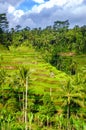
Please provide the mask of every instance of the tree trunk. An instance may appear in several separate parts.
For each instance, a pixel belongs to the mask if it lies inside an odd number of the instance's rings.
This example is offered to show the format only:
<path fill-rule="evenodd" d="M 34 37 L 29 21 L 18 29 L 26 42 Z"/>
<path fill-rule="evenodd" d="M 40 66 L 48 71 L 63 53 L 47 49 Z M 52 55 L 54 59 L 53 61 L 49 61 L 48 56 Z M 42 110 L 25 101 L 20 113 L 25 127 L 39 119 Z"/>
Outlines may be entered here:
<path fill-rule="evenodd" d="M 25 111 L 25 106 L 24 95 L 24 91 L 23 93 L 23 124 L 25 121 L 24 113 Z"/>
<path fill-rule="evenodd" d="M 49 117 L 47 115 L 47 127 L 49 127 Z"/>
<path fill-rule="evenodd" d="M 67 119 L 71 118 L 70 117 L 70 104 L 68 104 L 67 109 Z"/>
<path fill-rule="evenodd" d="M 25 103 L 25 130 L 27 130 L 27 96 L 28 84 L 28 77 L 26 77 L 26 90 Z"/>
<path fill-rule="evenodd" d="M 67 111 L 67 130 L 70 130 L 70 119 L 69 121 L 70 117 L 70 104 L 68 102 Z"/>

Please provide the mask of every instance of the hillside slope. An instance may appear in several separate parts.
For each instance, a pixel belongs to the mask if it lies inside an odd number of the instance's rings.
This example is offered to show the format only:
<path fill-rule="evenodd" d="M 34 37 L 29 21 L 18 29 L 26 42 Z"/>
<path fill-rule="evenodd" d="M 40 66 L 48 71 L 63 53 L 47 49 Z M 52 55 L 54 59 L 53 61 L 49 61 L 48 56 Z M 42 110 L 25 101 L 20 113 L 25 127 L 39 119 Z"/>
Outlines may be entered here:
<path fill-rule="evenodd" d="M 17 70 L 18 70 L 18 68 L 22 66 L 26 66 L 30 69 L 30 73 L 31 77 L 33 84 L 32 82 L 32 87 L 35 93 L 41 94 L 45 93 L 43 92 L 47 90 L 49 91 L 50 88 L 54 88 L 53 89 L 60 85 L 65 84 L 66 84 L 69 78 L 69 76 L 63 72 L 62 72 L 58 70 L 54 67 L 50 65 L 51 64 L 45 62 L 42 58 L 42 57 L 39 52 L 36 52 L 32 47 L 28 47 L 22 46 L 23 47 L 19 47 L 16 49 L 12 47 L 9 49 L 11 50 L 5 53 L 3 50 L 1 53 L 1 60 L 2 58 L 1 64 L 1 68 L 3 68 L 7 70 L 12 73 Z"/>
<path fill-rule="evenodd" d="M 20 130 L 25 129 L 26 124 L 25 121 L 25 115 L 26 109 L 27 111 L 27 125 L 30 130 L 66 130 L 68 127 L 72 129 L 73 128 L 77 130 L 83 127 L 83 130 L 85 130 L 86 126 L 85 120 L 86 114 L 86 106 L 85 102 L 86 98 L 85 83 L 86 85 L 85 74 L 82 81 L 82 78 L 78 75 L 70 76 L 63 72 L 58 70 L 54 67 L 52 66 L 43 59 L 40 53 L 41 52 L 36 52 L 31 46 L 27 47 L 28 46 L 22 46 L 15 48 L 11 46 L 10 51 L 6 50 L 5 52 L 4 48 L 0 50 L 0 82 L 0 118 L 2 129 L 11 130 Z M 26 78 L 22 80 L 20 75 L 18 75 L 19 73 L 19 69 L 23 67 L 22 66 L 26 68 L 29 68 L 30 72 L 30 84 L 28 85 L 27 98 L 27 110 L 26 108 L 26 97 L 25 93 L 26 91 Z M 6 70 L 6 73 L 2 70 Z"/>

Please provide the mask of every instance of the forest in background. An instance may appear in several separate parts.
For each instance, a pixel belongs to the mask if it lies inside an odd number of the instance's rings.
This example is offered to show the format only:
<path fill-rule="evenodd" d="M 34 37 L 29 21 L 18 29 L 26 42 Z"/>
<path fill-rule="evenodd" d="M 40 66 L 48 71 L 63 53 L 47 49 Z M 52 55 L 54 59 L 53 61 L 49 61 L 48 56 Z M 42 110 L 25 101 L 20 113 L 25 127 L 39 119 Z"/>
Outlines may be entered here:
<path fill-rule="evenodd" d="M 31 29 L 28 27 L 22 28 L 19 24 L 14 28 L 9 29 L 9 24 L 6 17 L 6 14 L 0 14 L 0 74 L 0 120 L 1 130 L 5 129 L 8 130 L 47 130 L 45 129 L 54 130 L 85 130 L 86 128 L 86 68 L 86 24 L 80 27 L 76 24 L 74 28 L 69 28 L 69 20 L 62 21 L 58 21 L 58 20 L 54 22 L 53 26 L 48 26 L 45 28 L 37 28 Z"/>
<path fill-rule="evenodd" d="M 17 47 L 20 46 L 25 43 L 27 46 L 30 44 L 38 51 L 40 51 L 46 61 L 53 65 L 58 69 L 67 72 L 68 74 L 70 70 L 71 69 L 67 67 L 71 64 L 77 64 L 71 58 L 71 56 L 77 55 L 84 54 L 86 53 L 86 25 L 84 25 L 81 27 L 80 27 L 77 25 L 75 25 L 75 27 L 71 29 L 69 27 L 69 22 L 68 20 L 64 21 L 55 21 L 53 26 L 47 26 L 46 28 L 42 29 L 43 28 L 38 28 L 30 29 L 30 27 L 27 27 L 23 28 L 19 25 L 18 24 L 15 28 L 11 28 L 9 32 L 9 25 L 6 18 L 6 14 L 1 14 L 0 19 L 1 19 L 0 26 L 0 43 L 6 47 L 9 51 L 9 47 L 13 45 L 13 46 Z M 69 56 L 69 60 L 68 58 L 67 56 Z"/>

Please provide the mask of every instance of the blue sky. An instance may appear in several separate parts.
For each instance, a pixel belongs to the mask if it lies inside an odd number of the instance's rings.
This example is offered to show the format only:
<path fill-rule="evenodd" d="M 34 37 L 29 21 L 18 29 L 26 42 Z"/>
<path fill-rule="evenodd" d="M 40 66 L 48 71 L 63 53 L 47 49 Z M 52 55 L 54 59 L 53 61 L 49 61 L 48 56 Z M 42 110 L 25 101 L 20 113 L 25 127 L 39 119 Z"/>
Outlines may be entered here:
<path fill-rule="evenodd" d="M 34 1 L 30 0 L 26 0 L 20 4 L 18 8 L 18 9 L 25 10 L 23 11 L 31 10 L 34 5 L 40 5 Z"/>
<path fill-rule="evenodd" d="M 23 1 L 19 6 L 18 9 L 21 9 L 25 11 L 30 10 L 31 10 L 33 6 L 38 5 L 36 6 L 40 5 L 40 2 L 36 2 L 38 1 L 42 1 L 40 0 L 34 1 L 36 0 L 27 0 Z M 45 2 L 50 1 L 48 0 L 43 0 Z"/>
<path fill-rule="evenodd" d="M 86 0 L 0 0 L 0 13 L 6 13 L 9 23 L 10 28 L 13 27 L 15 27 L 17 25 L 21 25 L 23 27 L 29 26 L 31 28 L 41 27 L 44 28 L 49 25 L 53 25 L 54 21 L 59 20 L 69 20 L 70 24 L 70 27 L 72 27 L 76 25 L 83 26 L 81 25 L 86 25 L 86 18 L 85 20 L 86 14 Z"/>

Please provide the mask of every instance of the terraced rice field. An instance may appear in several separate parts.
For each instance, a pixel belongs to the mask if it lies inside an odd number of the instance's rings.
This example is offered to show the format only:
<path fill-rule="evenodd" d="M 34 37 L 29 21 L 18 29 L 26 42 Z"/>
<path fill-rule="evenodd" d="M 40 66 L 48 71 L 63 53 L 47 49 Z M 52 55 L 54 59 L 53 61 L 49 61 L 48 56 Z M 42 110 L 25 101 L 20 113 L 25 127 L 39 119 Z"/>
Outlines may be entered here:
<path fill-rule="evenodd" d="M 51 90 L 52 92 L 52 97 L 53 95 L 53 94 L 57 93 L 57 88 L 61 85 L 66 84 L 69 78 L 70 77 L 66 74 L 60 71 L 56 70 L 56 68 L 52 67 L 50 64 L 45 62 L 39 52 L 37 52 L 31 47 L 26 47 L 22 46 L 24 47 L 20 47 L 16 49 L 12 47 L 11 46 L 10 51 L 4 52 L 3 51 L 1 52 L 0 61 L 0 68 L 6 69 L 8 72 L 9 73 L 12 75 L 17 71 L 18 71 L 19 67 L 24 66 L 28 67 L 30 70 L 30 74 L 32 82 L 31 87 L 30 85 L 30 89 L 34 92 L 32 93 L 39 94 L 43 94 L 45 92 L 49 92 L 51 95 Z"/>

